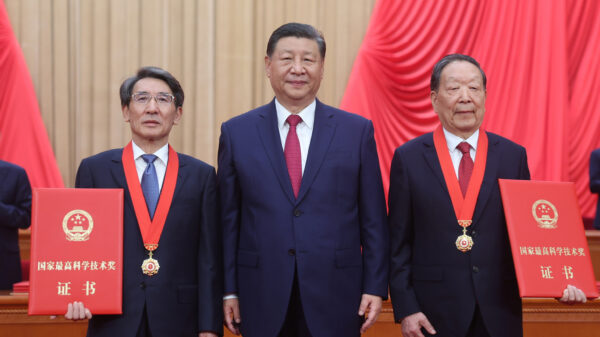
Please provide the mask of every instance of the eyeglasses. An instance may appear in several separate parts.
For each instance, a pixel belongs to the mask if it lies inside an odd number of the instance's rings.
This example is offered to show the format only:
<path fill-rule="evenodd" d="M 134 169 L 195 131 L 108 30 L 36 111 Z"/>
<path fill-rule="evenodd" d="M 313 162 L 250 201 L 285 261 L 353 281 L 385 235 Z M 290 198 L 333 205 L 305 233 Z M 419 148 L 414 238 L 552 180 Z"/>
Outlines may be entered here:
<path fill-rule="evenodd" d="M 160 93 L 155 96 L 148 93 L 142 93 L 136 93 L 132 95 L 133 101 L 138 104 L 145 105 L 149 103 L 151 99 L 155 100 L 159 106 L 165 107 L 170 105 L 175 99 L 173 95 L 165 93 Z"/>

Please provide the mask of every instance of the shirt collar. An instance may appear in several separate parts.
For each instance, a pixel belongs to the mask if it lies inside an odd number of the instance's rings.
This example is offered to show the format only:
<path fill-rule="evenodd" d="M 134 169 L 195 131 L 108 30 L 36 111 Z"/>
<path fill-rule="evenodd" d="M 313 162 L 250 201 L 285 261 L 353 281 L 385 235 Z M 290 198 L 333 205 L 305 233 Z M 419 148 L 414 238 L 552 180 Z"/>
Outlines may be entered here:
<path fill-rule="evenodd" d="M 314 123 L 316 104 L 316 100 L 314 100 L 308 106 L 297 114 L 302 118 L 302 122 L 310 129 L 312 130 Z M 279 103 L 277 99 L 275 99 L 275 105 L 277 114 L 278 124 L 279 129 L 283 128 L 287 118 L 291 113 L 284 106 Z"/>
<path fill-rule="evenodd" d="M 459 143 L 466 141 L 476 152 L 477 148 L 477 145 L 479 133 L 479 129 L 478 129 L 467 139 L 466 140 L 460 137 L 455 135 L 443 128 L 444 133 L 449 151 L 454 151 Z"/>
<path fill-rule="evenodd" d="M 154 155 L 155 155 L 166 165 L 168 161 L 168 143 L 162 147 L 155 152 Z M 146 153 L 132 140 L 132 146 L 134 158 L 134 160 L 136 160 Z"/>

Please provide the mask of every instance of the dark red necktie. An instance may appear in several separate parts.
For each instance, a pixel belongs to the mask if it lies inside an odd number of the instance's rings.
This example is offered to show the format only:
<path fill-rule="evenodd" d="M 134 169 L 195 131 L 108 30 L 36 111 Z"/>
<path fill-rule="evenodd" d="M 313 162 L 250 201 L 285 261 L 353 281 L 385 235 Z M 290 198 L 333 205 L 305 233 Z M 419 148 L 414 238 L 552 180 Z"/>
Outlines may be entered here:
<path fill-rule="evenodd" d="M 462 157 L 459 165 L 458 174 L 458 178 L 463 197 L 466 195 L 470 178 L 473 171 L 474 164 L 472 159 L 470 155 L 470 145 L 466 142 L 462 142 L 456 146 L 462 153 Z"/>
<path fill-rule="evenodd" d="M 302 160 L 299 140 L 296 131 L 296 125 L 303 121 L 300 116 L 292 114 L 286 120 L 289 125 L 289 129 L 284 148 L 284 154 L 287 165 L 289 175 L 295 197 L 297 198 L 302 178 Z"/>

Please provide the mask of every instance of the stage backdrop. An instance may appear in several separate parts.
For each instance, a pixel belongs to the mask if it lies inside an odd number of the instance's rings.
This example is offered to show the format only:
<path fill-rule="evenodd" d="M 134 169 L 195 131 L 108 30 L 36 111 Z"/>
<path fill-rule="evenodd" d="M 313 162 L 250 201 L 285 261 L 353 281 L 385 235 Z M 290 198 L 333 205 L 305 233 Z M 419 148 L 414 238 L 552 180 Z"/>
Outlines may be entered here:
<path fill-rule="evenodd" d="M 486 113 L 482 127 L 504 136 L 526 147 L 533 180 L 575 181 L 582 212 L 590 218 L 594 215 L 595 196 L 590 194 L 588 172 L 590 152 L 600 146 L 600 66 L 600 2 L 596 0 L 466 1 L 413 1 L 381 0 L 376 2 L 365 38 L 357 55 L 341 107 L 373 119 L 386 190 L 389 184 L 389 169 L 394 149 L 411 139 L 434 129 L 440 123 L 431 106 L 429 83 L 433 65 L 446 54 L 455 53 L 469 54 L 479 61 L 488 78 Z"/>

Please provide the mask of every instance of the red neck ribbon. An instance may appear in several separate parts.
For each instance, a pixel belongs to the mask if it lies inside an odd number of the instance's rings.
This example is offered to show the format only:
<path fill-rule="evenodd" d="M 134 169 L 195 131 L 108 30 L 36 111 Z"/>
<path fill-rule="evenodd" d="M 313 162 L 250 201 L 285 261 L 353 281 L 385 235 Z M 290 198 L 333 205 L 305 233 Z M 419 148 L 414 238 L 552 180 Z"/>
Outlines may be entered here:
<path fill-rule="evenodd" d="M 179 163 L 177 154 L 169 144 L 169 157 L 163 185 L 154 217 L 151 221 L 137 172 L 133 155 L 133 150 L 131 142 L 123 149 L 122 160 L 127 183 L 145 248 L 149 251 L 153 251 L 157 249 L 161 234 L 163 230 L 173 197 L 176 185 L 178 173 Z"/>
<path fill-rule="evenodd" d="M 434 143 L 438 158 L 440 162 L 443 174 L 459 224 L 463 227 L 468 227 L 471 223 L 478 196 L 483 179 L 486 165 L 488 149 L 488 139 L 485 131 L 480 128 L 477 147 L 477 154 L 475 159 L 473 173 L 470 179 L 466 195 L 463 197 L 454 168 L 449 152 L 442 126 L 440 125 L 434 132 Z"/>

